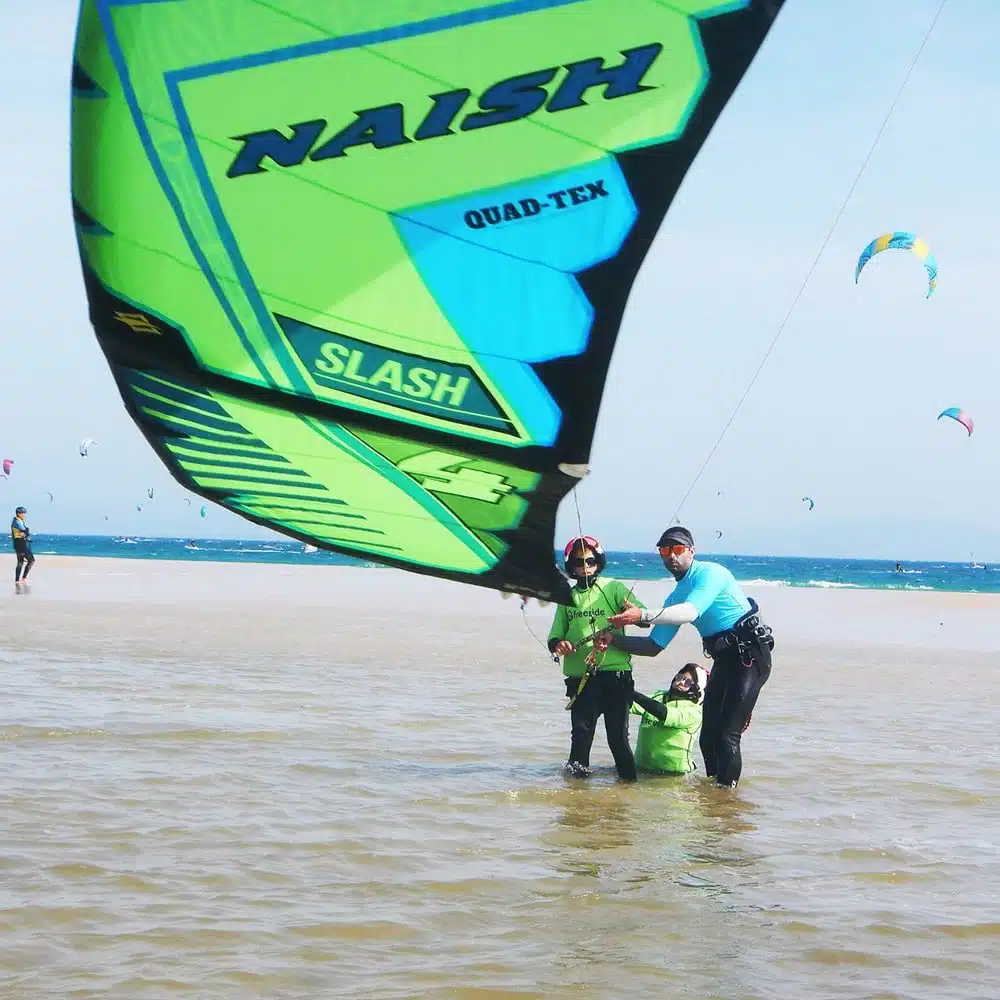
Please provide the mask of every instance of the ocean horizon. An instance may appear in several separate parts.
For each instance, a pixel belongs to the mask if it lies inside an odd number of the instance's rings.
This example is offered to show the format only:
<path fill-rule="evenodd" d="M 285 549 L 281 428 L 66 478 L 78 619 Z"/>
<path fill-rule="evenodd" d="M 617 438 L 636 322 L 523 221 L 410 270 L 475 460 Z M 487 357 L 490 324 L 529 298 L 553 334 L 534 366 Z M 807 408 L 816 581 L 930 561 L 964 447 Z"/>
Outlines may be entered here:
<path fill-rule="evenodd" d="M 902 572 L 897 571 L 895 560 L 843 558 L 768 556 L 704 552 L 699 555 L 726 565 L 743 584 L 769 586 L 990 593 L 1000 593 L 1000 566 L 938 561 L 904 561 Z M 180 537 L 33 534 L 33 549 L 37 557 L 54 556 L 308 565 L 312 564 L 385 568 L 382 564 L 321 550 L 308 551 L 300 541 L 275 539 L 223 539 Z M 609 551 L 607 573 L 627 582 L 659 580 L 667 576 L 657 555 L 649 552 Z"/>

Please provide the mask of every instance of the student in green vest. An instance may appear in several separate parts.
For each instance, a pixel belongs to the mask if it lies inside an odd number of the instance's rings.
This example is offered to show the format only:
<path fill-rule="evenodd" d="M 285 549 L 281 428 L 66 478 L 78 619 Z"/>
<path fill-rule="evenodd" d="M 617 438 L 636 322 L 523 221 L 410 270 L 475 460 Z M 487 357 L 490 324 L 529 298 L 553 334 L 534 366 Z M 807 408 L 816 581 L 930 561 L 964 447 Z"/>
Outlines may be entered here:
<path fill-rule="evenodd" d="M 547 641 L 549 651 L 563 660 L 563 672 L 567 695 L 571 700 L 571 749 L 566 768 L 571 774 L 582 776 L 590 773 L 590 754 L 598 718 L 603 714 L 607 739 L 620 779 L 627 781 L 636 781 L 636 765 L 629 741 L 628 726 L 633 690 L 630 654 L 614 648 L 598 651 L 593 648 L 593 637 L 610 628 L 607 619 L 631 605 L 642 606 L 630 589 L 621 581 L 601 575 L 606 565 L 605 553 L 599 541 L 590 535 L 570 539 L 564 550 L 565 572 L 577 582 L 572 591 L 573 607 L 558 606 Z M 623 635 L 624 629 L 613 629 L 614 634 Z"/>
<path fill-rule="evenodd" d="M 668 691 L 655 691 L 651 697 L 634 691 L 632 712 L 642 716 L 635 752 L 638 770 L 663 774 L 684 774 L 695 768 L 692 752 L 697 745 L 702 722 L 702 708 L 708 677 L 707 671 L 697 663 L 687 663 L 674 677 Z"/>

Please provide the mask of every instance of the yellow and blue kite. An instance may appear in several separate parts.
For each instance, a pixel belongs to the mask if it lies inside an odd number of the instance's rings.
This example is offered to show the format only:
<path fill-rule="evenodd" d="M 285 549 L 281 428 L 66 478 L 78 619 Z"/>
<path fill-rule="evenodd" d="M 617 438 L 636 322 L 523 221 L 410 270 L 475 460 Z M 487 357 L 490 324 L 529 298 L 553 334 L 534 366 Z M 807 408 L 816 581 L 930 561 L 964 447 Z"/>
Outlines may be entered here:
<path fill-rule="evenodd" d="M 927 299 L 931 296 L 936 286 L 938 272 L 936 259 L 928 244 L 914 233 L 904 232 L 890 232 L 880 236 L 867 245 L 858 259 L 855 272 L 855 280 L 857 284 L 862 268 L 877 254 L 888 249 L 899 249 L 911 251 L 922 261 L 928 276 L 928 284 Z"/>

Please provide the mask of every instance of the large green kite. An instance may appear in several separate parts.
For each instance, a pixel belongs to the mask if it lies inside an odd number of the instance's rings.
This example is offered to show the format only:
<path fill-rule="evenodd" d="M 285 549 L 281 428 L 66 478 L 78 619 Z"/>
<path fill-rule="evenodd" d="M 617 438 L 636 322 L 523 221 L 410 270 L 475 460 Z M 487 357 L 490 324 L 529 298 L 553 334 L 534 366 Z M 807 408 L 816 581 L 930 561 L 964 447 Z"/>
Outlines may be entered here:
<path fill-rule="evenodd" d="M 130 414 L 181 484 L 249 519 L 317 546 L 438 576 L 564 601 L 569 591 L 553 560 L 555 514 L 560 501 L 585 472 L 610 357 L 631 284 L 687 169 L 778 15 L 779 0 L 82 0 L 73 74 L 73 204 L 92 321 Z"/>

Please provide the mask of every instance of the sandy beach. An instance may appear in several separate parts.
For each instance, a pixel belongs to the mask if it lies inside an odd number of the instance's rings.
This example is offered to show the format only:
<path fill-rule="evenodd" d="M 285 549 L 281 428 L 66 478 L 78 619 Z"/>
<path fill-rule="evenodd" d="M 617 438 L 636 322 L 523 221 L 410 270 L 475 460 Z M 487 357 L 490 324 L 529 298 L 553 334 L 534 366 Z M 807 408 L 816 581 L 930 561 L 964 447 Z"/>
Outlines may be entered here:
<path fill-rule="evenodd" d="M 519 598 L 503 599 L 498 592 L 390 569 L 294 566 L 256 563 L 219 563 L 47 556 L 38 561 L 27 592 L 4 591 L 0 596 L 0 618 L 12 648 L 56 649 L 64 639 L 77 649 L 83 641 L 143 640 L 152 649 L 158 641 L 174 652 L 206 628 L 225 633 L 224 647 L 234 651 L 304 652 L 364 634 L 364 646 L 403 642 L 420 647 L 430 638 L 435 648 L 443 637 L 453 649 L 471 640 L 530 657 L 539 648 L 524 623 L 525 617 L 537 635 L 546 634 L 555 607 L 542 608 L 532 599 L 521 616 Z M 991 654 L 1000 649 L 1000 595 L 809 588 L 750 585 L 744 589 L 758 601 L 783 650 L 822 658 L 863 660 L 867 651 L 935 664 L 946 653 Z M 693 630 L 685 629 L 671 647 L 671 657 L 699 658 L 701 648 Z M 635 592 L 647 605 L 659 605 L 671 586 L 665 581 L 636 583 Z"/>
<path fill-rule="evenodd" d="M 714 789 L 696 775 L 618 785 L 600 734 L 592 779 L 575 783 L 561 774 L 569 733 L 558 669 L 541 648 L 553 611 L 473 588 L 389 570 L 47 557 L 37 562 L 29 590 L 0 597 L 4 686 L 0 731 L 5 767 L 0 789 L 1 979 L 4 997 L 315 997 L 492 1000 L 669 996 L 707 998 L 992 998 L 1000 994 L 996 917 L 1000 764 L 995 744 L 1000 596 L 748 586 L 776 635 L 775 666 L 745 741 L 745 777 L 736 793 Z M 650 690 L 701 650 L 690 628 L 659 658 L 636 662 L 637 686 Z M 638 585 L 640 598 L 654 604 L 668 592 L 666 582 Z"/>

